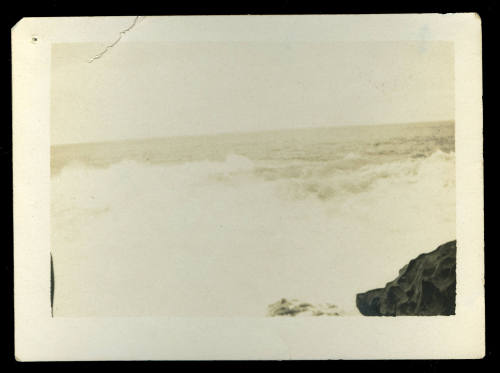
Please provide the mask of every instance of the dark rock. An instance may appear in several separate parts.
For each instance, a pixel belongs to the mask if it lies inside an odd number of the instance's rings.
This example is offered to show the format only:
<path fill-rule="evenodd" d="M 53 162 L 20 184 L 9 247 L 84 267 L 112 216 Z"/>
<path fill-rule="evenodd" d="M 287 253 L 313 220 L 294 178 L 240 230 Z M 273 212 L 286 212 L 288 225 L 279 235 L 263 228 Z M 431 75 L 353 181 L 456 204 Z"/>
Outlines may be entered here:
<path fill-rule="evenodd" d="M 412 260 L 399 271 L 399 276 L 383 288 L 371 290 L 364 293 L 356 294 L 356 306 L 362 314 L 368 316 L 400 316 L 405 315 L 412 316 L 455 315 L 456 283 L 456 241 L 452 241 L 440 246 L 435 250 L 429 253 L 423 254 Z"/>

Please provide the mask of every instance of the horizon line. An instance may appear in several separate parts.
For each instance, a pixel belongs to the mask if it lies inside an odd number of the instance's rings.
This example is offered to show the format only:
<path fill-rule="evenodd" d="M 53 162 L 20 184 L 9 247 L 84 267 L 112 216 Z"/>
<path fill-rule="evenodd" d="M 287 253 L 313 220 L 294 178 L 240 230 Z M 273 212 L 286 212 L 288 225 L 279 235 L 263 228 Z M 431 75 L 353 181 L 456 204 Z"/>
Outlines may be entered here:
<path fill-rule="evenodd" d="M 91 141 L 71 143 L 65 143 L 51 144 L 50 147 L 68 146 L 77 145 L 92 145 L 123 142 L 135 142 L 157 140 L 172 138 L 202 137 L 226 135 L 249 134 L 276 132 L 302 130 L 336 128 L 357 127 L 386 126 L 412 125 L 438 123 L 454 123 L 456 119 L 448 119 L 444 120 L 423 121 L 417 122 L 403 122 L 381 123 L 373 124 L 327 125 L 304 127 L 298 127 L 263 130 L 254 130 L 233 132 L 231 131 L 226 131 L 210 133 L 176 135 L 169 135 L 152 137 L 130 138 L 109 140 L 97 141 Z"/>

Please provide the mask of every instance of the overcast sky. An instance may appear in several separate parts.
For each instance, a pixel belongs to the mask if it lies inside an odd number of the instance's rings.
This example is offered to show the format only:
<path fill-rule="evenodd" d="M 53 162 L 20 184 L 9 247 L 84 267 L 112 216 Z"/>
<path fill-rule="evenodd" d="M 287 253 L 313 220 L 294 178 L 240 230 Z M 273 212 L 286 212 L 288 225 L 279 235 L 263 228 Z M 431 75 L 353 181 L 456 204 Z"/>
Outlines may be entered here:
<path fill-rule="evenodd" d="M 55 44 L 52 51 L 51 110 L 51 140 L 53 144 L 73 143 L 211 133 L 268 130 L 316 126 L 399 123 L 447 120 L 454 119 L 453 43 L 440 42 L 290 43 L 120 43 L 100 58 L 88 64 L 89 59 L 101 51 L 102 46 L 94 44 Z"/>

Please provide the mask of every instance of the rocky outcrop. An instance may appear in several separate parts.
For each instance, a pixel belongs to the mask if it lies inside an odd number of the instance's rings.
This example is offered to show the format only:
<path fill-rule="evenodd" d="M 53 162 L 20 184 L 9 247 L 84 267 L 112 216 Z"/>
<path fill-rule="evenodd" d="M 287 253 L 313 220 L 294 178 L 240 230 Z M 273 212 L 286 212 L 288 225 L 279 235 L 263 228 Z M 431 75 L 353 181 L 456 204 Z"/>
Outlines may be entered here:
<path fill-rule="evenodd" d="M 329 303 L 325 304 L 318 304 L 314 305 L 306 302 L 302 302 L 296 299 L 288 300 L 284 298 L 279 301 L 268 306 L 268 316 L 341 316 L 343 312 L 334 305 Z"/>
<path fill-rule="evenodd" d="M 371 290 L 356 296 L 356 306 L 362 314 L 368 316 L 392 316 L 409 315 L 418 316 L 455 315 L 456 281 L 456 241 L 452 241 L 440 246 L 435 250 L 429 253 L 423 254 L 412 260 L 399 271 L 399 276 L 383 288 Z"/>

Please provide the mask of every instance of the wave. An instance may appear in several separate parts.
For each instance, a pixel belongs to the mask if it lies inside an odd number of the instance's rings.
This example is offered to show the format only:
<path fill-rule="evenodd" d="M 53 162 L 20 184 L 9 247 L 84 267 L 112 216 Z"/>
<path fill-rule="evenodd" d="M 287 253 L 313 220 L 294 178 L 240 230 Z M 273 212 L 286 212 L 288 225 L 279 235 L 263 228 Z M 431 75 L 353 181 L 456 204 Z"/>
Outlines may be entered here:
<path fill-rule="evenodd" d="M 154 315 L 264 315 L 266 305 L 284 297 L 310 300 L 319 303 L 332 301 L 348 312 L 355 312 L 353 298 L 356 293 L 393 277 L 392 269 L 400 267 L 424 247 L 430 247 L 455 237 L 455 189 L 454 154 L 437 151 L 429 156 L 384 162 L 356 156 L 327 162 L 293 161 L 256 161 L 237 154 L 228 155 L 223 162 L 201 161 L 170 165 L 123 161 L 103 169 L 74 164 L 66 167 L 52 177 L 52 241 L 58 279 L 58 296 L 55 301 L 55 315 L 111 315 L 115 314 L 148 315 L 154 310 Z"/>

